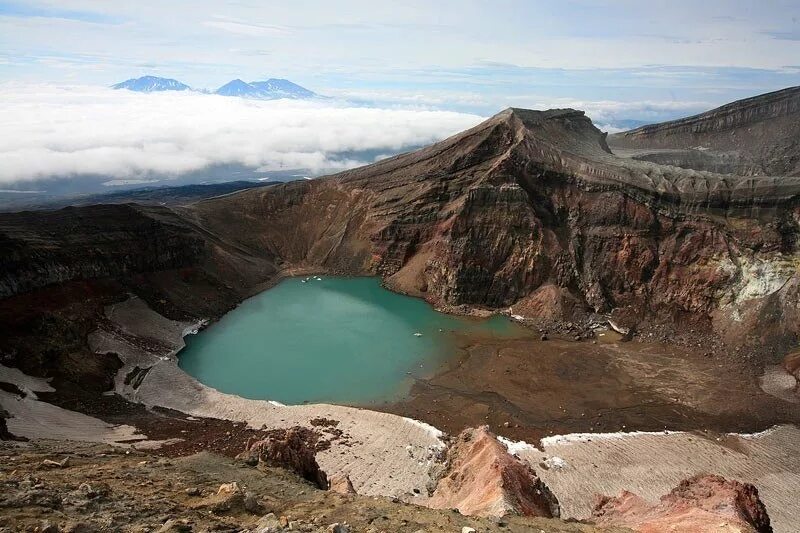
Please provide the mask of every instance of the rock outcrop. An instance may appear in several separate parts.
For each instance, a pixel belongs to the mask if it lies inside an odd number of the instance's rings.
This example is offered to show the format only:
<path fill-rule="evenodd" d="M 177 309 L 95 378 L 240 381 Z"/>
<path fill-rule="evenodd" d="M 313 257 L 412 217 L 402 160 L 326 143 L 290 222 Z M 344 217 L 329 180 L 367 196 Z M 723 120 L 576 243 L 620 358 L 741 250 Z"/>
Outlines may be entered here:
<path fill-rule="evenodd" d="M 9 416 L 5 410 L 0 407 L 0 440 L 13 440 L 14 436 L 9 432 L 7 427 L 6 420 Z"/>
<path fill-rule="evenodd" d="M 247 461 L 254 459 L 258 462 L 291 470 L 303 478 L 313 483 L 321 489 L 329 489 L 329 483 L 325 472 L 320 469 L 315 457 L 314 444 L 317 438 L 313 431 L 300 427 L 295 427 L 287 430 L 273 430 L 271 435 L 264 439 L 250 443 L 245 451 L 238 458 Z"/>
<path fill-rule="evenodd" d="M 673 121 L 645 126 L 611 136 L 609 142 L 616 149 L 633 149 L 631 155 L 637 159 L 687 168 L 745 175 L 800 175 L 800 86 L 785 89 L 734 102 L 701 114 Z"/>
<path fill-rule="evenodd" d="M 431 496 L 424 504 L 437 509 L 458 509 L 462 514 L 480 516 L 503 516 L 507 514 L 515 514 L 527 516 L 559 517 L 558 501 L 527 463 L 508 453 L 507 448 L 485 427 L 464 430 L 448 450 L 446 466 Z"/>
<path fill-rule="evenodd" d="M 681 531 L 701 533 L 721 532 L 742 533 L 771 533 L 770 520 L 754 486 L 712 475 L 699 475 L 684 481 L 668 494 L 662 497 L 659 503 L 652 505 L 633 493 L 625 492 L 616 497 L 599 497 L 592 517 L 598 524 L 628 527 L 642 533 L 661 533 L 667 531 Z"/>

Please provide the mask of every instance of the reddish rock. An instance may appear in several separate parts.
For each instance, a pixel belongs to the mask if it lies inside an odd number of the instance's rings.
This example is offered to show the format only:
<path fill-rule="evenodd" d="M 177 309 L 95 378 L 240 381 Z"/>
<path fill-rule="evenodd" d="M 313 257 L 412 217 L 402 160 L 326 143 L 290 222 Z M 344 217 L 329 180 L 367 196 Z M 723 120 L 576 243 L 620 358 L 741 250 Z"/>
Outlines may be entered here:
<path fill-rule="evenodd" d="M 456 508 L 464 515 L 487 516 L 502 516 L 508 514 L 518 514 L 528 516 L 559 517 L 559 507 L 556 499 L 527 463 L 508 453 L 506 447 L 485 427 L 464 430 L 448 451 L 446 468 L 432 495 L 425 504 L 431 508 L 446 509 Z"/>
<path fill-rule="evenodd" d="M 351 481 L 348 475 L 344 474 L 337 474 L 331 477 L 329 490 L 345 495 L 350 494 L 356 494 L 356 490 L 355 490 Z"/>
<path fill-rule="evenodd" d="M 592 516 L 598 524 L 628 527 L 642 533 L 682 532 L 705 533 L 772 533 L 770 521 L 765 508 L 759 498 L 757 489 L 752 485 L 729 480 L 717 475 L 698 475 L 682 482 L 656 504 L 651 504 L 635 494 L 624 491 L 617 497 L 599 496 Z"/>

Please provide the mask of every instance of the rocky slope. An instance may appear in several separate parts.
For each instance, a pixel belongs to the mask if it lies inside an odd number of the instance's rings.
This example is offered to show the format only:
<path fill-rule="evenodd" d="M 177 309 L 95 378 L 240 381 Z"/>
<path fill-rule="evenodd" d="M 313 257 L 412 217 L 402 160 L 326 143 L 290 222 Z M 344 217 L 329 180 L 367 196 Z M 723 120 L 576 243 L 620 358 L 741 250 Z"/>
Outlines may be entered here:
<path fill-rule="evenodd" d="M 645 126 L 611 136 L 610 143 L 615 149 L 639 159 L 682 167 L 745 175 L 800 175 L 800 86 L 785 89 L 734 102 L 701 114 L 673 121 Z"/>
<path fill-rule="evenodd" d="M 723 531 L 733 533 L 772 533 L 769 516 L 759 498 L 757 489 L 751 485 L 727 480 L 719 476 L 706 475 L 694 477 L 684 481 L 656 504 L 649 503 L 635 494 L 624 492 L 617 497 L 600 497 L 594 512 L 594 518 L 601 524 L 624 525 L 642 533 L 657 533 L 665 531 L 690 531 L 700 533 L 709 533 Z"/>
<path fill-rule="evenodd" d="M 251 467 L 224 457 L 207 453 L 175 458 L 158 457 L 140 452 L 99 445 L 39 441 L 22 445 L 0 443 L 0 527 L 4 531 L 90 532 L 109 531 L 187 532 L 192 531 L 250 531 L 262 533 L 297 531 L 335 533 L 388 532 L 409 533 L 422 531 L 457 533 L 466 528 L 483 533 L 506 531 L 546 531 L 556 533 L 625 533 L 625 528 L 564 522 L 552 519 L 511 516 L 500 520 L 464 516 L 447 510 L 435 510 L 390 499 L 340 494 L 322 490 L 292 473 L 263 465 Z"/>

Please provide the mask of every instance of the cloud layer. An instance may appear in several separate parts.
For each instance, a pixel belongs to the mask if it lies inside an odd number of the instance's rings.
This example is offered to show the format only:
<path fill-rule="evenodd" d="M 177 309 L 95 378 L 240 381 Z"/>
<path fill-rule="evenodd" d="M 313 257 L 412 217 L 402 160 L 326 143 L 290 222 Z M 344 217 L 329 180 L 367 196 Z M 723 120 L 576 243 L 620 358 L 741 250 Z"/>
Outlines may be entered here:
<path fill-rule="evenodd" d="M 341 154 L 364 151 L 395 152 L 411 146 L 430 143 L 477 124 L 483 118 L 471 114 L 442 111 L 353 107 L 333 102 L 257 101 L 188 92 L 142 94 L 94 87 L 5 84 L 0 87 L 0 184 L 85 174 L 107 176 L 111 179 L 133 178 L 156 174 L 177 175 L 214 165 L 237 164 L 269 170 L 302 168 L 317 172 L 354 166 L 365 163 Z"/>

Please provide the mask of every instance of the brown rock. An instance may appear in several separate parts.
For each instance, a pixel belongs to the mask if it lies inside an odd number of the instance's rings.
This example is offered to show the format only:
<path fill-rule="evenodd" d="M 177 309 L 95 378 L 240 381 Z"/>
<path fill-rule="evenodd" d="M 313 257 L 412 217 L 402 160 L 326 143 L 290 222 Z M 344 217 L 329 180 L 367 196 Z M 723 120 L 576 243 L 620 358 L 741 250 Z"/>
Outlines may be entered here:
<path fill-rule="evenodd" d="M 328 489 L 328 481 L 325 472 L 321 470 L 315 458 L 314 445 L 317 439 L 316 433 L 306 428 L 296 427 L 283 431 L 278 431 L 265 439 L 251 443 L 250 448 L 244 453 L 250 456 L 255 453 L 260 461 L 271 466 L 276 466 L 290 469 L 305 479 L 314 483 L 321 489 Z"/>
<path fill-rule="evenodd" d="M 617 497 L 599 496 L 593 514 L 593 519 L 599 524 L 628 527 L 641 533 L 660 533 L 666 531 L 683 531 L 697 533 L 718 533 L 722 531 L 734 533 L 772 533 L 770 521 L 765 508 L 759 498 L 757 489 L 752 485 L 729 480 L 717 475 L 698 475 L 682 482 L 656 504 L 651 504 L 635 494 L 624 491 Z"/>
<path fill-rule="evenodd" d="M 252 514 L 260 514 L 264 511 L 263 507 L 259 501 L 255 494 L 248 492 L 244 496 L 243 505 L 246 511 Z"/>
<path fill-rule="evenodd" d="M 38 529 L 38 533 L 60 533 L 60 528 L 56 525 L 47 521 L 45 521 L 40 525 Z"/>
<path fill-rule="evenodd" d="M 93 525 L 89 523 L 85 522 L 75 522 L 68 524 L 64 531 L 66 533 L 94 533 L 99 530 Z"/>
<path fill-rule="evenodd" d="M 527 463 L 508 453 L 507 449 L 485 426 L 475 429 L 468 429 L 463 431 L 448 451 L 446 468 L 426 506 L 439 509 L 457 509 L 461 514 L 481 516 L 501 516 L 511 513 L 529 516 L 559 517 L 559 507 L 556 499 Z"/>

